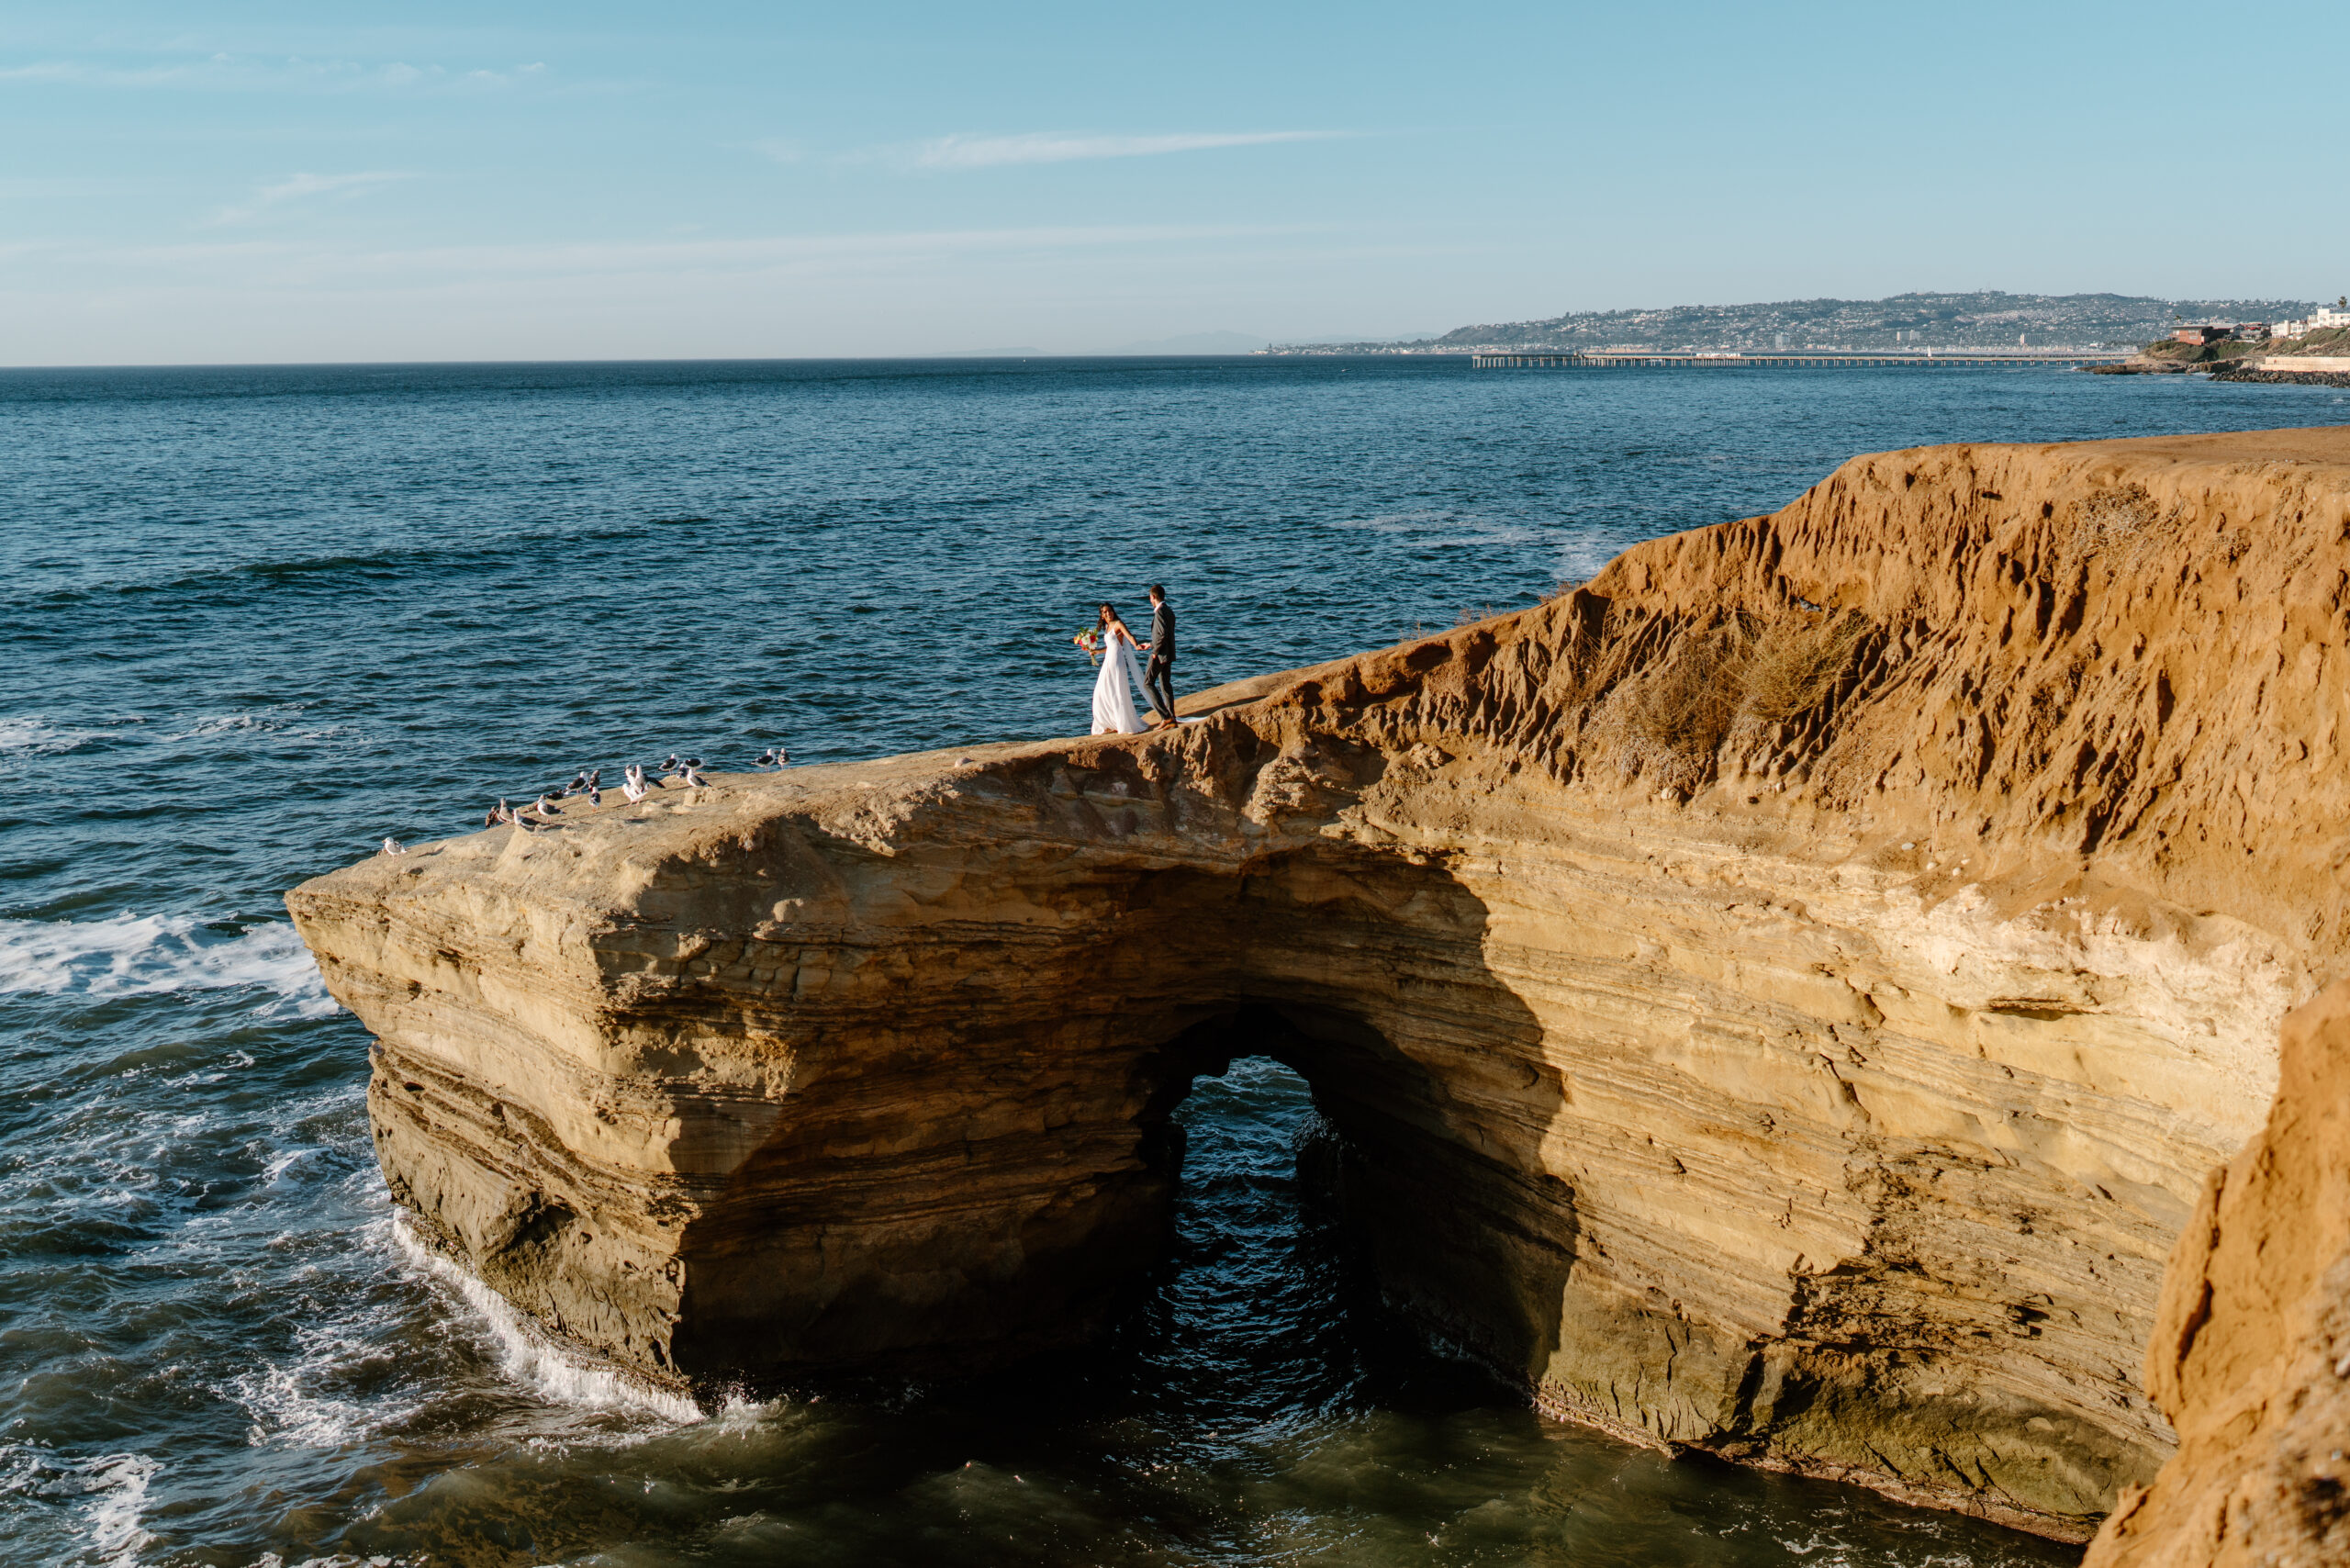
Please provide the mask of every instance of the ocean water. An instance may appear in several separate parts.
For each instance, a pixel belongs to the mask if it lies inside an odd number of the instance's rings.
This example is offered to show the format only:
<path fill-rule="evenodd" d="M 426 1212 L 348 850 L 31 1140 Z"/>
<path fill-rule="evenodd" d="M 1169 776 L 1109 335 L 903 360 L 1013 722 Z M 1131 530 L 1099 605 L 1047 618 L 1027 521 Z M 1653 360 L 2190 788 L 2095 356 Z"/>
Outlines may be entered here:
<path fill-rule="evenodd" d="M 527 1345 L 496 1300 L 407 1244 L 374 1170 L 364 1121 L 365 1033 L 325 995 L 278 902 L 283 889 L 375 846 L 467 831 L 490 801 L 677 747 L 737 766 L 778 739 L 802 762 L 1085 728 L 1090 669 L 1066 641 L 1102 597 L 1139 614 L 1143 585 L 1163 580 L 1182 616 L 1184 688 L 1323 658 L 1533 599 L 1642 537 L 1779 506 L 1853 451 L 1951 439 L 2051 439 L 2344 421 L 2342 392 L 2049 372 L 1477 373 L 1457 362 L 1235 359 L 0 372 L 0 588 L 11 633 L 0 692 L 0 1562 L 89 1564 L 1406 1563 L 2013 1565 L 2072 1561 L 2063 1548 L 1850 1490 L 1662 1458 L 1544 1420 L 1396 1320 L 1293 1179 L 1313 1107 L 1295 1078 L 1255 1061 L 1194 1092 L 1180 1243 L 1151 1294 L 1102 1345 L 1046 1375 L 714 1413 L 642 1400 Z"/>

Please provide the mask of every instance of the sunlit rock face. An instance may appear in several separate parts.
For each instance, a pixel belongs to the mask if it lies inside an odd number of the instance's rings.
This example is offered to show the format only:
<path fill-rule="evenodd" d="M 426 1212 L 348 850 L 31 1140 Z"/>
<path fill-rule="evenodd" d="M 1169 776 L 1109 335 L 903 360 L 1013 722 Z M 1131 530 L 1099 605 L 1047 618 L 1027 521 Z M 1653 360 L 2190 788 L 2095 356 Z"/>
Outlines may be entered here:
<path fill-rule="evenodd" d="M 2285 1022 L 2280 1087 L 2263 1133 L 2211 1177 L 2171 1260 L 2144 1362 L 2148 1387 L 2177 1425 L 2182 1441 L 2150 1491 L 2128 1489 L 2090 1550 L 2086 1568 L 2335 1568 L 2350 1560 L 2350 981 L 2339 981 Z"/>
<path fill-rule="evenodd" d="M 1306 1076 L 1336 1136 L 1328 1171 L 1396 1299 L 1526 1384 L 1545 1409 L 1613 1430 L 2080 1537 L 2175 1444 L 2137 1376 L 2167 1255 L 2205 1181 L 2260 1125 L 2277 1081 L 2276 1024 L 2343 950 L 2350 436 L 2328 431 L 2043 447 L 1942 447 L 1858 458 L 1782 512 L 1638 546 L 1586 586 L 1529 610 L 1387 651 L 1208 694 L 1180 732 L 974 749 L 737 778 L 371 860 L 299 887 L 288 902 L 333 991 L 378 1036 L 370 1109 L 386 1176 L 418 1232 L 572 1344 L 653 1378 L 704 1388 L 856 1369 L 967 1367 L 1084 1335 L 1160 1249 L 1181 1149 L 1168 1117 L 1192 1078 L 1245 1051 L 1278 1056 Z"/>

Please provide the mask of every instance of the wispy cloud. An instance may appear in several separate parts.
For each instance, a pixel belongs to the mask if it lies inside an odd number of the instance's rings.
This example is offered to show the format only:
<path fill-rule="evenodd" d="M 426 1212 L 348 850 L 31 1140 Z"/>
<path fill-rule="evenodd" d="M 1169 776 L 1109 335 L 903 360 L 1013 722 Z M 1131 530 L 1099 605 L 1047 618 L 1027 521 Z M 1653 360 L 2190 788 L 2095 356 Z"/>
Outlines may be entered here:
<path fill-rule="evenodd" d="M 208 226 L 218 227 L 248 222 L 286 203 L 319 196 L 354 194 L 364 189 L 413 176 L 400 172 L 365 172 L 339 174 L 296 174 L 282 181 L 259 187 L 248 201 L 218 209 L 207 221 Z"/>
<path fill-rule="evenodd" d="M 896 160 L 912 168 L 930 171 L 962 171 L 1014 165 L 1150 156 L 1253 145 L 1332 140 L 1348 133 L 1322 130 L 1179 133 L 1153 135 L 1081 135 L 1043 132 L 995 136 L 951 134 L 898 151 Z"/>
<path fill-rule="evenodd" d="M 0 83 L 125 89 L 173 89 L 211 91 L 481 90 L 506 87 L 547 75 L 550 68 L 541 61 L 495 69 L 452 67 L 435 63 L 418 65 L 398 62 L 373 63 L 340 59 L 307 57 L 258 57 L 215 53 L 138 63 L 50 61 L 0 67 Z"/>

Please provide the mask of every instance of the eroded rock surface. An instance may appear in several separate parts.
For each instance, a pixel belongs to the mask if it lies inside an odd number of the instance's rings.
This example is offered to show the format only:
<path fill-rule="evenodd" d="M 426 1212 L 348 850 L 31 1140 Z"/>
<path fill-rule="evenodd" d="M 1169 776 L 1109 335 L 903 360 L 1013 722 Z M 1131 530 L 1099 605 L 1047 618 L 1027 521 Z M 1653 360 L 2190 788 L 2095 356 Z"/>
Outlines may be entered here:
<path fill-rule="evenodd" d="M 2263 1134 L 2211 1178 L 2170 1262 L 2144 1366 L 2148 1387 L 2178 1426 L 2182 1443 L 2149 1493 L 2129 1493 L 2096 1540 L 2084 1568 L 2331 1568 L 2350 1562 L 2350 981 L 2343 981 L 2286 1021 L 2279 1091 Z"/>
<path fill-rule="evenodd" d="M 1160 1246 L 1181 1151 L 1167 1118 L 1193 1077 L 1254 1050 L 1298 1067 L 1335 1130 L 1334 1179 L 1394 1296 L 1524 1381 L 1543 1407 L 1636 1439 L 1829 1476 L 2079 1539 L 2175 1446 L 2137 1377 L 2168 1255 L 2212 1169 L 2257 1131 L 2277 1081 L 2276 1025 L 2341 954 L 2350 647 L 2350 434 L 2308 431 L 2060 446 L 1940 447 L 1857 458 L 1781 512 L 1640 545 L 1576 592 L 1472 628 L 1216 694 L 1181 733 L 994 746 L 738 778 L 368 861 L 299 887 L 288 902 L 333 991 L 378 1036 L 370 1108 L 385 1174 L 419 1232 L 572 1343 L 655 1378 L 704 1385 L 853 1366 L 968 1364 L 1083 1334 Z"/>

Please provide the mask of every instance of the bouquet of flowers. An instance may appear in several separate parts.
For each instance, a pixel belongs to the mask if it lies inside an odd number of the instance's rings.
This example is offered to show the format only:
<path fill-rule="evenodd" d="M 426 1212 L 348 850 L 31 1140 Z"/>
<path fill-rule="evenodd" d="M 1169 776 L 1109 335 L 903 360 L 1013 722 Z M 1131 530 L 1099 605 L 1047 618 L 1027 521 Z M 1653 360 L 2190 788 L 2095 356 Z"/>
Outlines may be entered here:
<path fill-rule="evenodd" d="M 1102 640 L 1098 628 L 1088 627 L 1071 638 L 1072 643 L 1087 654 L 1090 663 L 1098 666 L 1102 647 Z"/>

